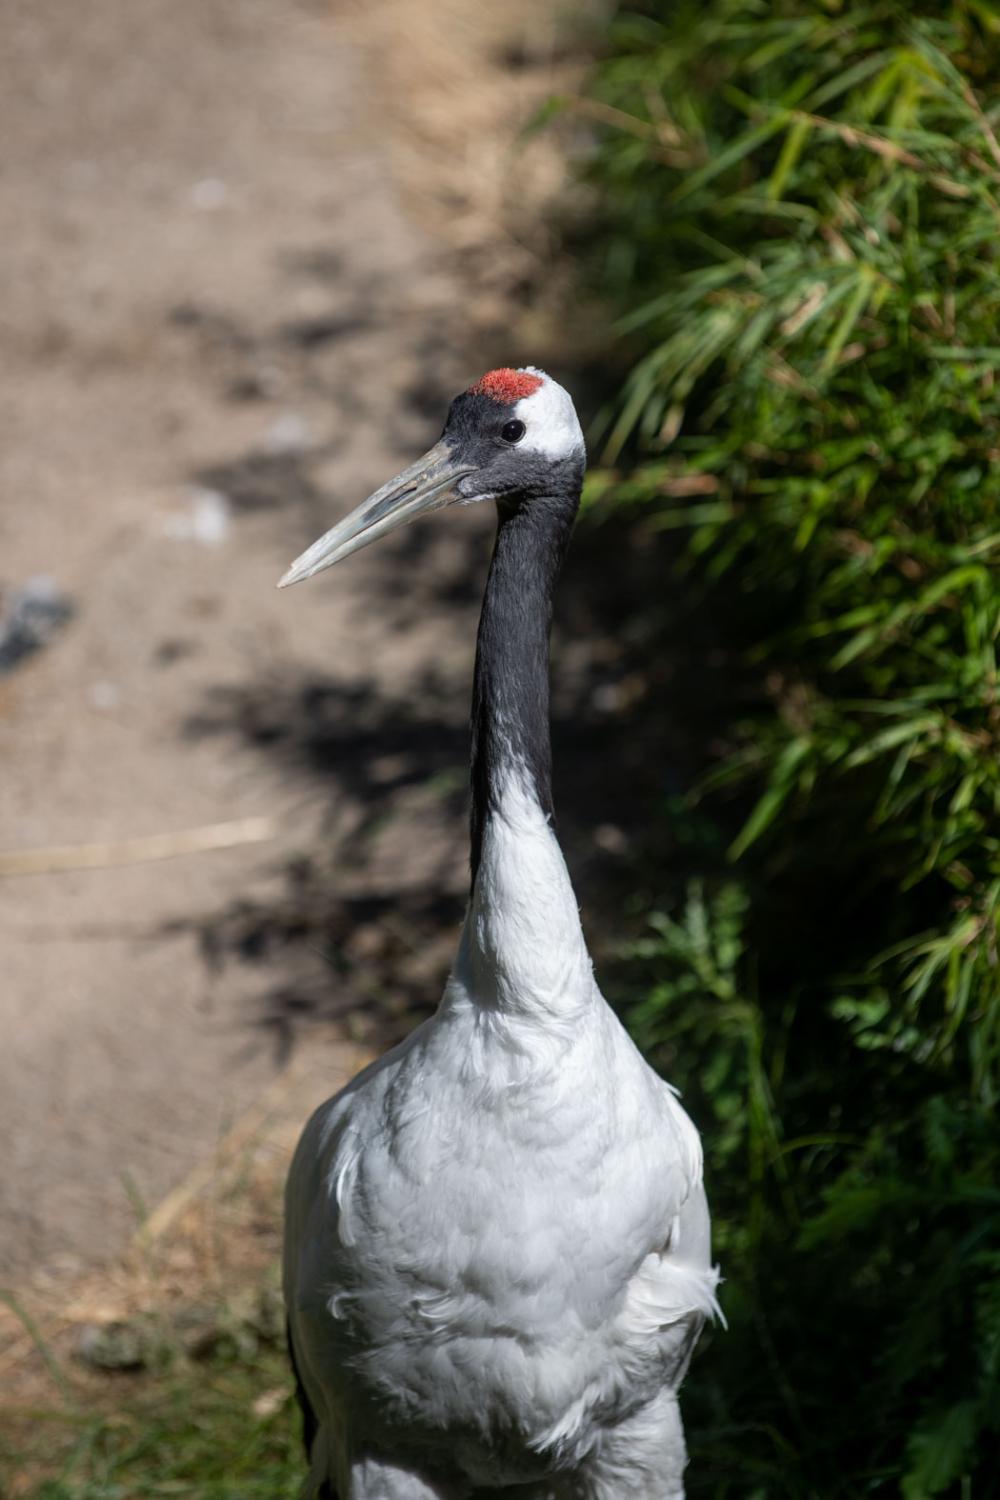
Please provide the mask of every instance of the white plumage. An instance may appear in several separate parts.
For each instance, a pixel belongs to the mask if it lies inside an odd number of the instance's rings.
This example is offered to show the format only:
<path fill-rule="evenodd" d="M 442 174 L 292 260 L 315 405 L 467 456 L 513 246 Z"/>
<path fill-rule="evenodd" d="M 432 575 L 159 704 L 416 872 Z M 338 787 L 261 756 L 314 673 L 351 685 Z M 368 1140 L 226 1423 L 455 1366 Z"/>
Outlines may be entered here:
<path fill-rule="evenodd" d="M 284 1277 L 293 1355 L 313 1422 L 308 1495 L 353 1500 L 459 1500 L 505 1492 L 525 1500 L 679 1500 L 686 1457 L 676 1394 L 702 1323 L 717 1310 L 700 1142 L 674 1091 L 648 1067 L 597 989 L 566 867 L 531 771 L 496 706 L 489 729 L 504 752 L 494 767 L 472 895 L 451 976 L 436 1014 L 313 1115 L 298 1146 L 288 1183 Z"/>

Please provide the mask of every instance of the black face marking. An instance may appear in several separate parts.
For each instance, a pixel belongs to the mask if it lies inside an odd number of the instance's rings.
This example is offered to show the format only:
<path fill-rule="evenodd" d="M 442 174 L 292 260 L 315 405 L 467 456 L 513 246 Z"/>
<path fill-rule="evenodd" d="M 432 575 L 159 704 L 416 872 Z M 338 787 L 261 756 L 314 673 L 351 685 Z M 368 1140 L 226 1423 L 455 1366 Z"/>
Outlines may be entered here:
<path fill-rule="evenodd" d="M 457 461 L 473 465 L 476 471 L 459 481 L 456 492 L 463 500 L 473 501 L 480 498 L 515 501 L 518 505 L 562 493 L 575 474 L 582 480 L 585 461 L 583 451 L 568 458 L 556 459 L 520 445 L 505 437 L 505 427 L 520 420 L 511 416 L 512 408 L 489 397 L 466 391 L 452 401 L 442 437 Z"/>

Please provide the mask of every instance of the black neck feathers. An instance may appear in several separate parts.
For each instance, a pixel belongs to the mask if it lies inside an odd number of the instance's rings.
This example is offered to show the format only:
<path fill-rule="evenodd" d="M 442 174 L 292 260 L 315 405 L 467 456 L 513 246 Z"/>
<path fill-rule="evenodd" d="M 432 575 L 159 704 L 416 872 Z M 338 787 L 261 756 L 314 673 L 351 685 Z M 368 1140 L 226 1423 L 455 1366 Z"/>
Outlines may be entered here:
<path fill-rule="evenodd" d="M 474 887 L 480 860 L 484 830 L 511 774 L 523 776 L 545 814 L 552 815 L 549 695 L 549 641 L 554 591 L 577 509 L 582 479 L 582 464 L 566 465 L 565 481 L 552 496 L 535 496 L 521 505 L 506 501 L 498 503 L 498 528 L 479 622 L 472 709 L 472 757 L 471 868 Z"/>

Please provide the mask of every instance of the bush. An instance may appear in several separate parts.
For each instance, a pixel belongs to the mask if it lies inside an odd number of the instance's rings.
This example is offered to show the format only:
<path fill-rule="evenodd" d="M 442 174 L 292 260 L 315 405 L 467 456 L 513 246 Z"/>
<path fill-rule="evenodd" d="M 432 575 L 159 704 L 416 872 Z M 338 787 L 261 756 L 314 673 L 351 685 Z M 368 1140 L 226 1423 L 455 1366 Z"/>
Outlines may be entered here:
<path fill-rule="evenodd" d="M 686 565 L 722 644 L 739 647 L 744 673 L 721 755 L 698 792 L 729 840 L 730 873 L 709 870 L 676 909 L 652 914 L 650 934 L 633 953 L 625 1002 L 637 1038 L 685 1089 L 703 1127 L 732 1327 L 691 1375 L 692 1495 L 1000 1495 L 1000 1141 L 995 1116 L 1000 1070 L 1000 702 L 996 659 L 1000 619 L 1000 342 L 1000 15 L 991 2 L 841 5 L 835 0 L 656 0 L 619 14 L 584 108 L 602 124 L 588 168 L 603 213 L 595 260 L 601 290 L 621 307 L 620 346 L 631 365 L 608 425 L 607 462 L 590 495 L 657 528 L 682 530 Z"/>

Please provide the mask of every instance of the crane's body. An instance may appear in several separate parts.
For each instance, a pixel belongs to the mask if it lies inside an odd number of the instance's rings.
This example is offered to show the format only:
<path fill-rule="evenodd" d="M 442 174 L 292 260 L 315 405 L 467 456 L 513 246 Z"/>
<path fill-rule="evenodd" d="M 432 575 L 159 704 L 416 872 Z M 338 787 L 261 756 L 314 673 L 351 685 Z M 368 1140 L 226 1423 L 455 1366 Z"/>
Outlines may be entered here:
<path fill-rule="evenodd" d="M 497 498 L 500 522 L 480 626 L 473 708 L 472 894 L 454 966 L 437 1013 L 318 1111 L 302 1136 L 288 1181 L 284 1277 L 291 1346 L 305 1411 L 311 1496 L 351 1500 L 459 1500 L 510 1493 L 524 1500 L 680 1500 L 686 1459 L 676 1394 L 700 1328 L 716 1306 L 699 1138 L 672 1090 L 647 1066 L 596 987 L 569 878 L 551 823 L 548 728 L 548 638 L 552 592 L 579 497 L 584 449 L 568 395 L 538 371 L 500 371 L 455 401 L 441 445 L 307 552 L 287 577 L 294 582 L 363 545 L 393 517 L 442 503 L 440 496 Z"/>

